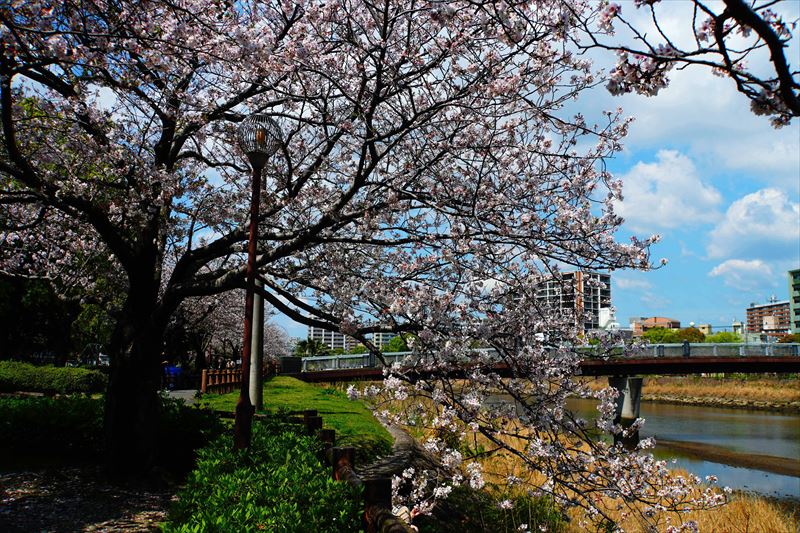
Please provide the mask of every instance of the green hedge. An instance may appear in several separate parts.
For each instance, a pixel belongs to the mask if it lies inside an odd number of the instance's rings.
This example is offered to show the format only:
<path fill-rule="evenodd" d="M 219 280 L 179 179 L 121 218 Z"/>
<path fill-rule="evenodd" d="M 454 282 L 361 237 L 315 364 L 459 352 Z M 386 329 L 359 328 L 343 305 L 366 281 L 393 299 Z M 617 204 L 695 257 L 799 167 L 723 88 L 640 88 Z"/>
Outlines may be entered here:
<path fill-rule="evenodd" d="M 81 396 L 69 396 L 58 398 L 0 398 L 0 469 L 4 464 L 14 466 L 23 456 L 26 462 L 37 463 L 76 458 L 97 459 L 102 456 L 104 439 L 103 426 L 104 399 Z M 186 475 L 194 466 L 195 451 L 207 445 L 224 432 L 225 427 L 216 415 L 208 410 L 188 406 L 177 400 L 162 398 L 159 432 L 159 447 L 156 462 L 162 468 L 178 476 Z"/>
<path fill-rule="evenodd" d="M 61 457 L 67 455 L 95 456 L 101 452 L 103 435 L 103 403 L 101 399 L 95 399 L 83 396 L 60 398 L 0 398 L 0 433 L 3 437 L 0 443 L 0 449 L 12 456 L 23 455 L 29 458 L 35 455 L 44 455 L 48 458 Z"/>
<path fill-rule="evenodd" d="M 20 391 L 67 394 L 72 393 L 92 393 L 103 392 L 107 385 L 107 376 L 101 371 L 78 368 L 43 366 L 39 367 L 26 363 L 11 361 L 0 361 L 0 392 L 15 392 Z"/>
<path fill-rule="evenodd" d="M 245 451 L 232 451 L 229 436 L 222 437 L 206 448 L 200 450 L 197 468 L 191 473 L 187 482 L 170 514 L 168 522 L 162 525 L 164 532 L 190 532 L 267 531 L 276 533 L 301 532 L 327 532 L 334 533 L 360 531 L 360 497 L 346 483 L 333 481 L 328 469 L 324 468 L 317 457 L 320 450 L 317 440 L 297 434 L 297 428 L 272 422 L 267 424 L 255 423 L 251 448 Z"/>

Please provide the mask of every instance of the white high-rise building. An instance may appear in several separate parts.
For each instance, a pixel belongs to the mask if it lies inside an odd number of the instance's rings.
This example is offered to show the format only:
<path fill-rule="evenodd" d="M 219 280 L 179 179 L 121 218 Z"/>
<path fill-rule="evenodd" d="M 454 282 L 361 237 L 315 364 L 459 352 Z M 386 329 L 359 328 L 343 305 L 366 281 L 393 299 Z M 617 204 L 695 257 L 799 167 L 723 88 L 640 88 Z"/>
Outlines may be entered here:
<path fill-rule="evenodd" d="M 358 341 L 342 333 L 312 326 L 308 326 L 308 338 L 311 339 L 320 341 L 332 349 L 342 349 L 346 351 L 350 350 L 358 344 Z"/>

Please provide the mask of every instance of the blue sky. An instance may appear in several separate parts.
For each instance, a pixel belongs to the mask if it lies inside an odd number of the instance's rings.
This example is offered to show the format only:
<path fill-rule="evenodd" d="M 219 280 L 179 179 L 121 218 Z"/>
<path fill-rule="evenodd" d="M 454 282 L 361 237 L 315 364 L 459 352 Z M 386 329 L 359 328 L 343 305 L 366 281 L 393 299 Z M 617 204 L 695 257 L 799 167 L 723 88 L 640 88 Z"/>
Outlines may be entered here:
<path fill-rule="evenodd" d="M 787 270 L 800 267 L 800 121 L 778 130 L 771 127 L 767 119 L 751 114 L 748 100 L 739 94 L 731 80 L 714 76 L 707 69 L 690 69 L 670 72 L 671 85 L 652 98 L 635 95 L 613 97 L 600 88 L 580 105 L 584 109 L 622 107 L 626 115 L 636 118 L 625 143 L 625 151 L 609 163 L 609 169 L 624 180 L 624 200 L 618 211 L 626 220 L 619 236 L 660 234 L 663 240 L 653 248 L 653 259 L 668 258 L 666 267 L 652 272 L 623 271 L 612 274 L 612 297 L 618 320 L 624 327 L 632 316 L 666 316 L 680 320 L 684 326 L 692 322 L 730 327 L 732 320 L 745 320 L 745 310 L 751 302 L 763 303 L 773 294 L 779 299 L 788 299 Z M 795 69 L 800 58 L 797 28 L 787 57 Z M 679 13 L 664 22 L 681 32 Z M 789 3 L 791 19 L 796 19 L 799 4 Z M 754 69 L 765 68 L 764 59 L 752 61 Z"/>
<path fill-rule="evenodd" d="M 609 170 L 624 179 L 624 201 L 618 208 L 626 221 L 618 237 L 661 235 L 662 241 L 653 248 L 654 262 L 667 257 L 667 266 L 651 272 L 623 271 L 612 273 L 612 297 L 619 323 L 625 327 L 632 316 L 666 316 L 680 320 L 684 326 L 692 322 L 729 327 L 733 320 L 744 320 L 746 307 L 752 302 L 765 302 L 773 294 L 779 299 L 788 299 L 787 270 L 800 267 L 800 121 L 776 131 L 765 118 L 751 114 L 748 100 L 736 92 L 733 81 L 712 75 L 707 69 L 690 69 L 670 72 L 671 85 L 653 98 L 636 95 L 612 96 L 602 86 L 584 95 L 575 106 L 590 119 L 605 109 L 623 108 L 624 114 L 635 118 L 622 153 L 608 163 Z M 286 328 L 291 336 L 305 337 L 306 328 L 278 315 L 272 320 Z M 797 29 L 788 55 L 792 68 L 800 61 Z M 664 23 L 683 32 L 680 12 Z M 597 57 L 597 67 L 609 66 L 610 56 Z M 791 18 L 797 18 L 798 5 L 790 2 Z"/>

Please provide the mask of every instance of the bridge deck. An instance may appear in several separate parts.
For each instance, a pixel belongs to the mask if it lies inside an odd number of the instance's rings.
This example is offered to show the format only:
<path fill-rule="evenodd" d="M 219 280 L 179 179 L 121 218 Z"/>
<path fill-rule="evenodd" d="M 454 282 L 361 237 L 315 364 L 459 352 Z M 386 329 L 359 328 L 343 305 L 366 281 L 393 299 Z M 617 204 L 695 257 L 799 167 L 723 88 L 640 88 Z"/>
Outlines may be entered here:
<path fill-rule="evenodd" d="M 705 373 L 800 373 L 800 356 L 765 356 L 731 357 L 708 356 L 706 357 L 658 357 L 638 358 L 592 359 L 583 361 L 580 366 L 581 374 L 587 376 L 673 375 L 681 375 Z M 383 376 L 383 368 L 368 367 L 304 372 L 295 375 L 300 379 L 309 382 L 329 382 L 359 380 L 381 380 Z M 498 363 L 491 368 L 504 377 L 511 377 L 512 371 L 508 364 Z M 412 376 L 423 378 L 427 372 L 412 372 Z M 465 374 L 465 371 L 457 371 L 452 375 Z"/>

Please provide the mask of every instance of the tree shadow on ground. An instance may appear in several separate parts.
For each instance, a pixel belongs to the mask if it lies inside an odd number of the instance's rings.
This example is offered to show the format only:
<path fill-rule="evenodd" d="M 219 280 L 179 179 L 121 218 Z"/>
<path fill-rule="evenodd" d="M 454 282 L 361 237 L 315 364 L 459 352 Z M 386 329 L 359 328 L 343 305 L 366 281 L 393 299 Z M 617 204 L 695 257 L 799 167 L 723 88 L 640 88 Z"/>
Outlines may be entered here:
<path fill-rule="evenodd" d="M 105 479 L 101 469 L 95 466 L 49 468 L 36 471 L 25 471 L 0 473 L 0 531 L 9 532 L 46 531 L 50 532 L 157 531 L 159 522 L 164 521 L 170 501 L 177 489 L 170 486 L 124 485 L 114 484 Z"/>

